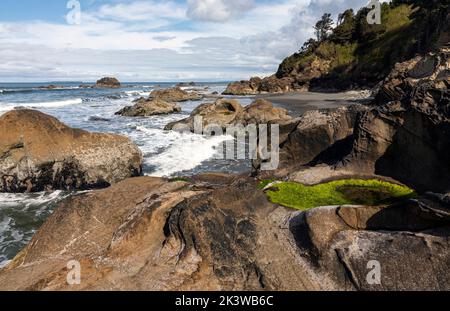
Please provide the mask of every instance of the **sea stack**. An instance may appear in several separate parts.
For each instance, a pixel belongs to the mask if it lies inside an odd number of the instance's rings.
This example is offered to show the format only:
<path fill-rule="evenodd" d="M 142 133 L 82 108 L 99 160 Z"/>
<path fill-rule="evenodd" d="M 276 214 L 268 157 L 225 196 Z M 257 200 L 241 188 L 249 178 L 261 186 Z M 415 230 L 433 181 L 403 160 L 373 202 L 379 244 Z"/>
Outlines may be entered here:
<path fill-rule="evenodd" d="M 121 84 L 117 78 L 113 77 L 105 77 L 97 81 L 95 87 L 100 88 L 120 88 L 121 86 Z"/>

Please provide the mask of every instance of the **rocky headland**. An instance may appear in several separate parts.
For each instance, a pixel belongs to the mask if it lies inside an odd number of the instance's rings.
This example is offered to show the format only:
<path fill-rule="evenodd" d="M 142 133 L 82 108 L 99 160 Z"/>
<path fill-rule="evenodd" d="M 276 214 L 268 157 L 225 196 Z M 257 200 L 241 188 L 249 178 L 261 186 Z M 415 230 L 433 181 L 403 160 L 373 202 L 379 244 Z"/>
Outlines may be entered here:
<path fill-rule="evenodd" d="M 341 13 L 336 24 L 325 14 L 316 25 L 317 37 L 309 39 L 300 50 L 283 60 L 275 74 L 264 78 L 254 77 L 247 81 L 238 81 L 230 84 L 224 94 L 229 95 L 251 95 L 269 93 L 279 93 L 297 91 L 317 90 L 336 91 L 354 89 L 369 89 L 376 88 L 379 82 L 385 78 L 397 63 L 403 62 L 414 57 L 418 53 L 425 53 L 448 42 L 450 25 L 450 13 L 448 5 L 443 1 L 435 1 L 428 5 L 422 2 L 405 0 L 382 4 L 383 18 L 380 25 L 368 25 L 367 20 L 368 9 L 364 8 L 356 12 L 351 9 Z"/>

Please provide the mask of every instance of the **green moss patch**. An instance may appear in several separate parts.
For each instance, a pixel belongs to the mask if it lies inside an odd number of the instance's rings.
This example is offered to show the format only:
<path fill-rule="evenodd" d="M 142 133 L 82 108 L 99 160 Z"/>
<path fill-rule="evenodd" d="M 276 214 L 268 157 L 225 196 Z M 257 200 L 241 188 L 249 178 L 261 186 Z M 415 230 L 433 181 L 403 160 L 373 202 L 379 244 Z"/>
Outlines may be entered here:
<path fill-rule="evenodd" d="M 192 183 L 190 182 L 192 181 L 187 178 L 175 177 L 177 178 L 173 178 L 169 179 L 169 182 L 181 182 Z"/>
<path fill-rule="evenodd" d="M 298 183 L 290 182 L 286 182 L 275 184 L 272 188 L 267 190 L 266 193 L 271 202 L 284 206 L 301 210 L 306 210 L 321 206 L 348 205 L 363 205 L 374 206 L 392 204 L 400 200 L 408 198 L 412 198 L 416 196 L 415 191 L 405 186 L 400 185 L 378 180 L 345 179 L 334 181 L 313 186 L 306 186 Z M 269 181 L 263 188 L 268 187 Z"/>

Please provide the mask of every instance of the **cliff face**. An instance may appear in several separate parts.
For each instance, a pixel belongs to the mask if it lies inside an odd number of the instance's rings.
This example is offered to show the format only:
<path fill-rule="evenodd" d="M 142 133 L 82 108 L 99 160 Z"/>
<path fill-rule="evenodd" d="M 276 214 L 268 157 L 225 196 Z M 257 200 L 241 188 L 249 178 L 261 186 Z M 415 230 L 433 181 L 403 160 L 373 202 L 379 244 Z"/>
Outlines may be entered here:
<path fill-rule="evenodd" d="M 380 175 L 390 176 L 421 191 L 437 191 L 445 193 L 450 191 L 450 166 L 449 162 L 450 146 L 450 94 L 449 90 L 450 82 L 450 49 L 444 48 L 439 52 L 416 58 L 410 61 L 398 64 L 395 69 L 383 83 L 377 99 L 377 106 L 360 117 L 355 127 L 355 141 L 351 155 L 346 159 L 348 166 L 360 171 L 374 172 Z"/>
<path fill-rule="evenodd" d="M 369 10 L 365 8 L 355 14 L 352 10 L 348 10 L 340 15 L 337 25 L 330 33 L 319 39 L 311 39 L 304 44 L 300 51 L 284 59 L 275 75 L 263 79 L 253 78 L 249 81 L 233 82 L 223 94 L 246 95 L 262 93 L 275 93 L 313 89 L 341 90 L 348 89 L 374 87 L 388 75 L 396 63 L 405 61 L 412 58 L 418 53 L 424 53 L 434 50 L 448 40 L 450 13 L 448 0 L 441 0 L 430 3 L 426 2 L 403 0 L 398 0 L 382 4 L 382 23 L 378 25 L 369 25 L 366 18 Z"/>

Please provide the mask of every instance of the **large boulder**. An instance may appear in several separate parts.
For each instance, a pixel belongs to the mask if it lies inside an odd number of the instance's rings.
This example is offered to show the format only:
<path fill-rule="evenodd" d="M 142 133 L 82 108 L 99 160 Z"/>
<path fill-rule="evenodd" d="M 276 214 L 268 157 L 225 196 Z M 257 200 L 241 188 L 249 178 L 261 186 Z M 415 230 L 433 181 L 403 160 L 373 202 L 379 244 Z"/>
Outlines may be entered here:
<path fill-rule="evenodd" d="M 197 101 L 202 99 L 202 96 L 195 92 L 189 92 L 185 91 L 178 87 L 166 89 L 159 90 L 155 90 L 151 93 L 150 97 L 154 99 L 157 99 L 168 102 L 178 102 L 193 101 Z"/>
<path fill-rule="evenodd" d="M 168 124 L 165 128 L 166 130 L 179 129 L 187 127 L 194 133 L 195 118 L 200 117 L 202 118 L 202 124 L 203 128 L 211 124 L 217 125 L 224 129 L 227 125 L 234 124 L 243 113 L 243 108 L 237 100 L 219 99 L 214 103 L 199 105 L 191 114 L 190 117 L 186 118 L 186 119 Z"/>
<path fill-rule="evenodd" d="M 281 93 L 288 92 L 296 90 L 293 85 L 294 80 L 290 78 L 283 78 L 279 79 L 274 74 L 273 76 L 267 77 L 263 79 L 256 77 L 252 78 L 247 81 L 239 81 L 230 83 L 227 88 L 223 93 L 223 95 L 253 95 L 265 93 Z"/>
<path fill-rule="evenodd" d="M 132 117 L 142 117 L 158 115 L 164 115 L 174 113 L 178 113 L 182 111 L 181 107 L 177 104 L 173 103 L 169 103 L 165 101 L 158 99 L 149 99 L 141 98 L 135 101 L 135 105 L 126 107 L 115 113 L 117 115 Z"/>
<path fill-rule="evenodd" d="M 275 76 L 271 76 L 262 80 L 260 84 L 258 89 L 259 93 L 282 93 L 289 92 L 294 90 L 293 86 L 294 80 L 290 78 L 282 78 L 280 79 Z"/>
<path fill-rule="evenodd" d="M 368 111 L 359 119 L 355 128 L 355 141 L 351 155 L 344 160 L 349 168 L 363 172 L 389 176 L 421 191 L 450 192 L 450 163 L 449 159 L 450 149 L 450 92 L 448 88 L 450 73 L 447 68 L 450 66 L 449 53 L 440 53 L 440 57 L 435 59 L 430 56 L 422 58 L 423 63 L 412 68 L 409 75 L 413 72 L 417 77 L 417 81 L 407 78 L 398 82 L 388 79 L 383 86 L 379 97 L 398 100 L 385 103 Z M 398 86 L 393 88 L 394 83 Z M 439 62 L 435 63 L 438 58 Z"/>
<path fill-rule="evenodd" d="M 141 171 L 142 156 L 138 147 L 127 138 L 118 135 L 91 133 L 77 129 L 73 129 L 60 122 L 55 118 L 34 110 L 14 110 L 0 116 L 0 131 L 2 135 L 0 142 L 0 192 L 31 192 L 58 189 L 70 190 L 75 189 L 88 189 L 107 186 L 132 176 L 140 175 Z"/>
<path fill-rule="evenodd" d="M 259 87 L 262 80 L 262 79 L 258 77 L 254 77 L 247 81 L 244 80 L 242 81 L 233 82 L 228 85 L 226 90 L 221 94 L 225 95 L 235 95 L 239 96 L 250 95 L 254 95 L 258 94 Z"/>
<path fill-rule="evenodd" d="M 272 103 L 266 100 L 262 99 L 257 99 L 249 105 L 244 108 L 242 119 L 245 125 L 252 124 L 267 124 L 270 122 L 274 123 L 286 122 L 292 120 L 292 117 L 288 113 L 287 109 L 274 107 Z"/>
<path fill-rule="evenodd" d="M 448 290 L 450 286 L 450 277 L 446 272 L 450 267 L 450 246 L 448 238 L 450 231 L 450 206 L 440 201 L 431 202 L 429 198 L 423 198 L 385 207 L 346 206 L 334 207 L 322 207 L 293 216 L 290 222 L 290 228 L 302 255 L 310 260 L 318 273 L 326 273 L 341 290 Z M 379 279 L 372 274 L 378 266 L 379 270 Z"/>
<path fill-rule="evenodd" d="M 341 156 L 349 152 L 352 146 L 353 130 L 358 115 L 368 109 L 364 106 L 357 105 L 333 109 L 307 111 L 302 117 L 283 124 L 280 128 L 280 169 L 300 167 L 304 165 L 311 164 L 314 160 L 329 161 L 337 160 Z"/>
<path fill-rule="evenodd" d="M 97 81 L 95 87 L 100 88 L 119 88 L 121 87 L 121 83 L 116 78 L 112 77 L 105 77 Z"/>
<path fill-rule="evenodd" d="M 203 129 L 209 125 L 219 126 L 224 131 L 228 125 L 241 125 L 245 126 L 251 124 L 266 124 L 270 122 L 275 123 L 292 120 L 285 109 L 273 107 L 272 103 L 262 99 L 255 100 L 252 104 L 246 107 L 242 107 L 238 101 L 231 99 L 219 99 L 214 103 L 209 103 L 201 105 L 195 109 L 189 117 L 180 121 L 171 123 L 166 126 L 166 130 L 189 128 L 193 133 L 196 118 L 201 117 Z"/>

